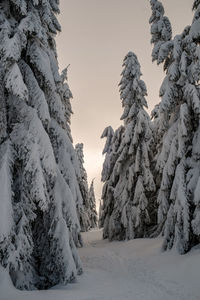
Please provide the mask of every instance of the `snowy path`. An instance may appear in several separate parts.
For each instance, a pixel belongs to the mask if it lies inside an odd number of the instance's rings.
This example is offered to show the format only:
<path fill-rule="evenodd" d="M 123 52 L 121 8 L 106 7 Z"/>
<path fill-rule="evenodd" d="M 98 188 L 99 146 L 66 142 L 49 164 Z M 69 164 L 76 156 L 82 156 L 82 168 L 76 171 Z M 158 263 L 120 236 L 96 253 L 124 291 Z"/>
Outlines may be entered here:
<path fill-rule="evenodd" d="M 78 283 L 70 284 L 65 287 L 58 286 L 51 290 L 47 291 L 21 292 L 17 291 L 12 288 L 4 286 L 0 294 L 0 300 L 73 300 L 200 300 L 200 249 L 196 249 L 183 257 L 172 252 L 166 253 L 161 253 L 160 249 L 161 243 L 160 239 L 152 240 L 146 239 L 126 242 L 114 242 L 110 243 L 101 239 L 101 231 L 97 230 L 84 234 L 85 247 L 79 251 L 84 267 L 84 274 L 78 278 Z"/>

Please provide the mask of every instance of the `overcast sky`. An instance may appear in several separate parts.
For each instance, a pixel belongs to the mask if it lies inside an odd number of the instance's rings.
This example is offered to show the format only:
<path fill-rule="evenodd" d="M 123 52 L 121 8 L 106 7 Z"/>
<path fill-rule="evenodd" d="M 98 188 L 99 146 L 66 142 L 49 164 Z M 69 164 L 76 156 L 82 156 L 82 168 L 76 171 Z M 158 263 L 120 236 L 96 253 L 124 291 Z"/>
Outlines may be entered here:
<path fill-rule="evenodd" d="M 158 95 L 163 76 L 162 67 L 151 63 L 150 27 L 148 21 L 151 14 L 150 5 L 148 0 L 60 0 L 61 15 L 58 17 L 62 27 L 62 31 L 57 38 L 58 59 L 61 70 L 70 63 L 69 73 L 68 74 L 70 87 L 74 97 L 72 104 L 74 114 L 72 118 L 72 132 L 74 143 L 84 142 L 85 165 L 88 175 L 89 182 L 95 177 L 95 186 L 97 201 L 101 196 L 101 191 L 100 176 L 103 162 L 103 158 L 101 154 L 105 141 L 100 139 L 101 134 L 106 126 L 111 125 L 115 130 L 120 124 L 120 118 L 122 114 L 121 102 L 119 97 L 118 86 L 120 79 L 121 67 L 124 56 L 130 51 L 135 52 L 140 62 L 143 75 L 143 79 L 146 83 L 148 91 L 148 98 L 149 112 L 159 100 Z M 173 27 L 173 34 L 181 33 L 185 26 L 191 23 L 192 17 L 192 13 L 191 9 L 193 0 L 163 0 L 166 14 L 169 18 Z"/>

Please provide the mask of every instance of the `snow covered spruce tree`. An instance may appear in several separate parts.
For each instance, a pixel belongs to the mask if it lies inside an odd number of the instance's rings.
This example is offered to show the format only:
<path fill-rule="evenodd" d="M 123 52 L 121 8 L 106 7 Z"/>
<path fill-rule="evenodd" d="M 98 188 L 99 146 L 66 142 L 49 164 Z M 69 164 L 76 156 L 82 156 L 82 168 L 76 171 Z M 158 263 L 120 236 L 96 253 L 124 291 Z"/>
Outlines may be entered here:
<path fill-rule="evenodd" d="M 101 181 L 104 182 L 103 190 L 102 195 L 102 200 L 100 201 L 99 214 L 99 228 L 103 228 L 103 226 L 105 230 L 105 216 L 106 218 L 105 205 L 106 205 L 108 201 L 106 193 L 104 192 L 107 186 L 107 182 L 110 176 L 110 170 L 111 166 L 110 162 L 111 146 L 112 140 L 114 133 L 113 128 L 110 126 L 109 126 L 105 128 L 101 136 L 101 138 L 105 138 L 106 136 L 106 142 L 102 153 L 103 155 L 106 154 L 101 175 Z"/>
<path fill-rule="evenodd" d="M 96 228 L 97 226 L 98 221 L 96 207 L 96 200 L 94 190 L 94 179 L 93 179 L 90 185 L 89 192 L 89 202 L 90 208 L 89 213 L 90 213 L 89 217 L 91 226 L 91 228 Z"/>
<path fill-rule="evenodd" d="M 103 155 L 106 154 L 105 160 L 103 165 L 102 174 L 102 181 L 104 182 L 108 179 L 110 174 L 110 169 L 111 171 L 114 165 L 111 163 L 112 157 L 112 152 L 113 140 L 114 132 L 112 127 L 110 126 L 109 126 L 105 128 L 101 136 L 101 140 L 102 138 L 106 138 L 106 142 L 102 153 Z"/>
<path fill-rule="evenodd" d="M 118 157 L 119 151 L 118 151 L 124 131 L 124 126 L 120 126 L 114 133 L 113 128 L 109 126 L 104 129 L 101 138 L 106 138 L 105 146 L 103 150 L 103 154 L 106 154 L 101 175 L 101 179 L 104 183 L 102 193 L 102 202 L 101 215 L 99 220 L 99 224 L 103 229 L 103 238 L 108 238 L 111 234 L 112 230 L 110 230 L 111 225 L 110 218 L 112 214 L 114 206 L 114 189 L 116 184 L 116 180 L 112 175 L 115 163 Z"/>
<path fill-rule="evenodd" d="M 86 171 L 83 165 L 84 163 L 83 144 L 84 143 L 80 143 L 75 146 L 76 153 L 78 158 L 80 171 L 79 185 L 83 201 L 83 206 L 80 212 L 79 220 L 80 220 L 81 231 L 85 232 L 89 230 L 91 226 L 91 222 L 89 218 L 90 214 L 89 194 L 88 186 L 87 175 Z"/>
<path fill-rule="evenodd" d="M 120 94 L 124 111 L 121 120 L 124 120 L 124 131 L 117 152 L 117 158 L 112 171 L 112 180 L 114 184 L 113 190 L 114 206 L 108 222 L 109 226 L 108 236 L 110 240 L 117 239 L 131 239 L 139 237 L 144 237 L 148 235 L 149 228 L 156 223 L 154 203 L 151 202 L 152 195 L 155 190 L 155 186 L 152 174 L 150 168 L 150 152 L 149 146 L 151 135 L 150 119 L 144 108 L 147 104 L 145 97 L 147 93 L 145 84 L 140 78 L 141 76 L 140 65 L 136 56 L 133 52 L 129 52 L 124 59 L 122 77 L 120 84 Z"/>
<path fill-rule="evenodd" d="M 162 140 L 161 147 L 158 146 L 156 171 L 160 174 L 161 182 L 157 199 L 158 203 L 158 228 L 164 232 L 164 240 L 163 249 L 171 249 L 174 245 L 181 254 L 185 253 L 195 244 L 199 242 L 199 235 L 197 223 L 199 225 L 198 207 L 199 203 L 196 197 L 198 186 L 199 173 L 198 169 L 199 151 L 197 150 L 199 131 L 199 115 L 200 111 L 199 92 L 198 84 L 200 75 L 199 70 L 199 51 L 198 38 L 200 35 L 197 24 L 199 21 L 199 15 L 198 6 L 194 5 L 197 10 L 191 27 L 187 25 L 182 34 L 175 36 L 168 48 L 168 42 L 163 43 L 162 48 L 162 53 L 165 53 L 163 61 L 165 61 L 164 68 L 166 71 L 166 76 L 160 90 L 161 102 L 159 106 L 160 126 L 162 129 Z M 162 4 L 158 1 L 151 1 L 152 13 L 150 20 L 152 27 L 151 31 L 153 36 L 152 40 L 155 48 L 159 42 L 159 39 L 163 39 L 161 35 L 157 35 L 158 39 L 155 39 L 156 33 L 156 25 L 162 20 L 161 11 L 163 16 L 164 12 Z M 161 62 L 158 55 L 157 62 Z M 162 28 L 161 24 L 158 28 Z"/>
<path fill-rule="evenodd" d="M 99 201 L 99 215 L 98 226 L 99 228 L 103 228 L 102 216 L 103 214 L 103 206 L 101 198 Z"/>
<path fill-rule="evenodd" d="M 75 151 L 72 145 L 69 122 L 71 113 L 70 99 L 72 95 L 66 82 L 66 70 L 60 75 L 58 71 L 57 57 L 54 36 L 61 29 L 55 15 L 59 10 L 57 0 L 11 1 L 2 0 L 0 4 L 0 98 L 0 183 L 1 187 L 0 200 L 1 213 L 0 222 L 0 261 L 3 266 L 7 267 L 14 285 L 21 289 L 48 288 L 59 283 L 64 284 L 73 280 L 82 269 L 75 245 L 79 243 L 80 235 L 80 227 L 77 215 L 77 210 L 82 204 L 82 199 L 77 180 L 79 169 Z"/>

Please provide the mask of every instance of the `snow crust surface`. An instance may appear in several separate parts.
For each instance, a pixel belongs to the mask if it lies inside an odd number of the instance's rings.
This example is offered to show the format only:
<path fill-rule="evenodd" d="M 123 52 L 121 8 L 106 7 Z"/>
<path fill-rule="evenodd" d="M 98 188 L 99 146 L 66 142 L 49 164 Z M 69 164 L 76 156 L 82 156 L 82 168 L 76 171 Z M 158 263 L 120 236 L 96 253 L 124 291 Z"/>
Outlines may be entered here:
<path fill-rule="evenodd" d="M 18 291 L 12 285 L 5 270 L 0 269 L 0 300 L 23 300 L 27 299 L 32 300 L 124 300 L 200 300 L 200 286 L 199 282 L 200 268 L 200 247 L 193 248 L 188 254 L 182 256 L 172 251 L 166 252 L 161 252 L 162 239 L 140 239 L 124 242 L 109 242 L 106 240 L 102 240 L 102 230 L 94 230 L 83 234 L 84 244 L 84 248 L 79 250 L 85 272 L 79 277 L 77 282 L 63 286 L 57 286 L 47 291 Z"/>

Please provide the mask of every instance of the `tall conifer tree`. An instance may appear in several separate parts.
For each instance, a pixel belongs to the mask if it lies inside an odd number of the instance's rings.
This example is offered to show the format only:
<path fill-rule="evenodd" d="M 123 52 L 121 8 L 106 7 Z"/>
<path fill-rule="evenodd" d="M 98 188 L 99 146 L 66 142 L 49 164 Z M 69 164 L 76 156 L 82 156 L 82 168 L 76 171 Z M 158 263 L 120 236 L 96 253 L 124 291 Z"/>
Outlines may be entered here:
<path fill-rule="evenodd" d="M 19 0 L 13 1 L 2 0 L 0 6 L 0 59 L 0 98 L 1 113 L 0 118 L 0 183 L 3 188 L 0 197 L 0 207 L 4 207 L 1 215 L 0 242 L 0 263 L 7 268 L 15 286 L 21 289 L 47 288 L 59 283 L 71 282 L 82 269 L 75 245 L 79 243 L 80 237 L 80 228 L 77 216 L 77 208 L 81 203 L 82 199 L 77 181 L 78 165 L 72 142 L 69 123 L 71 112 L 70 100 L 72 96 L 66 81 L 66 71 L 59 75 L 54 35 L 61 29 L 55 15 L 59 12 L 58 1 L 54 0 L 34 1 Z"/>
<path fill-rule="evenodd" d="M 199 177 L 197 169 L 198 161 L 197 157 L 199 153 L 197 149 L 199 132 L 199 114 L 200 108 L 198 82 L 200 74 L 199 71 L 198 39 L 200 35 L 199 29 L 199 16 L 198 12 L 199 4 L 195 0 L 194 7 L 196 10 L 192 25 L 185 28 L 182 34 L 174 36 L 173 40 L 163 42 L 163 36 L 156 33 L 162 28 L 161 24 L 163 19 L 164 11 L 162 4 L 159 1 L 151 0 L 152 14 L 150 20 L 151 26 L 152 40 L 154 46 L 153 55 L 158 45 L 162 43 L 162 51 L 164 59 L 160 60 L 159 55 L 156 57 L 158 63 L 165 61 L 164 68 L 166 71 L 166 76 L 160 90 L 161 102 L 159 106 L 159 114 L 160 118 L 159 122 L 160 132 L 162 129 L 162 146 L 157 148 L 157 160 L 156 171 L 160 174 L 161 182 L 157 200 L 159 205 L 158 210 L 158 226 L 164 233 L 164 240 L 163 249 L 171 249 L 174 245 L 181 254 L 187 252 L 196 243 L 198 239 L 192 226 L 195 222 L 192 216 L 197 216 L 195 212 L 198 211 L 198 205 L 196 199 L 197 182 Z M 153 61 L 155 58 L 152 54 Z"/>
<path fill-rule="evenodd" d="M 101 137 L 102 138 L 106 138 L 105 146 L 103 150 L 103 154 L 106 154 L 101 175 L 101 179 L 104 183 L 102 193 L 102 207 L 101 212 L 100 223 L 103 228 L 103 238 L 107 238 L 112 239 L 113 230 L 112 225 L 112 221 L 111 216 L 113 211 L 114 205 L 114 190 L 117 180 L 113 175 L 113 169 L 115 165 L 116 161 L 118 157 L 118 150 L 120 146 L 122 137 L 124 132 L 124 126 L 121 126 L 114 132 L 111 126 L 105 128 Z"/>
<path fill-rule="evenodd" d="M 130 239 L 147 236 L 150 225 L 155 223 L 154 217 L 155 213 L 154 205 L 151 201 L 151 195 L 155 190 L 155 186 L 150 167 L 150 147 L 151 134 L 150 119 L 144 108 L 147 104 L 145 97 L 147 93 L 145 84 L 140 78 L 141 76 L 140 65 L 136 56 L 133 52 L 129 52 L 124 59 L 122 77 L 120 84 L 120 94 L 124 111 L 121 118 L 124 122 L 124 130 L 117 150 L 116 159 L 113 166 L 111 166 L 111 175 L 108 177 L 111 178 L 112 184 L 108 181 L 106 188 L 111 190 L 111 201 L 109 197 L 103 201 L 106 203 L 107 201 L 113 205 L 112 212 L 107 217 L 105 228 L 107 232 L 104 236 L 110 239 Z M 112 150 L 111 157 L 114 155 L 114 150 Z M 113 138 L 111 143 L 114 143 Z M 103 210 L 106 205 L 104 204 Z M 150 210 L 152 215 L 149 214 Z"/>
<path fill-rule="evenodd" d="M 90 213 L 89 217 L 91 225 L 91 228 L 96 228 L 97 226 L 98 221 L 96 207 L 96 201 L 94 189 L 94 179 L 93 179 L 90 185 L 89 192 L 89 202 L 90 208 L 89 213 Z"/>
<path fill-rule="evenodd" d="M 87 174 L 83 164 L 84 164 L 83 144 L 81 143 L 77 144 L 76 144 L 75 148 L 79 163 L 80 171 L 79 184 L 81 193 L 83 200 L 83 205 L 80 212 L 79 213 L 79 217 L 80 221 L 81 231 L 85 232 L 89 230 L 91 226 L 91 222 L 89 218 L 90 214 L 89 194 L 88 183 L 87 178 Z"/>

